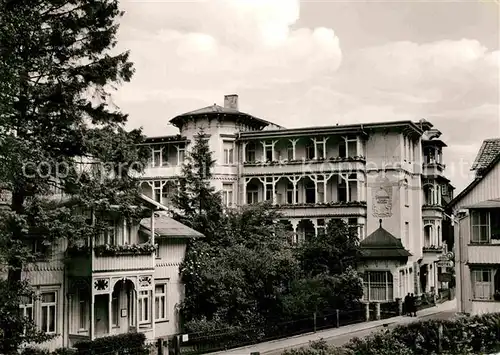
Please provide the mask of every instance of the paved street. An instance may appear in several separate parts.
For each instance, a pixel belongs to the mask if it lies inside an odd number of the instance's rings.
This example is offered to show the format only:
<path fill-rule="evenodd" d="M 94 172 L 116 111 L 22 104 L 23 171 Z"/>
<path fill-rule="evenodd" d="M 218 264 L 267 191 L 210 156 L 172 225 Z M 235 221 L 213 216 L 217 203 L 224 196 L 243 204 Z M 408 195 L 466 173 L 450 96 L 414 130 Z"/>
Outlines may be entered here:
<path fill-rule="evenodd" d="M 399 324 L 403 324 L 428 319 L 448 319 L 454 316 L 456 307 L 456 300 L 452 300 L 421 311 L 417 313 L 417 318 L 400 316 L 384 320 L 360 323 L 347 326 L 320 331 L 316 333 L 310 333 L 288 338 L 257 344 L 246 347 L 215 353 L 212 355 L 247 355 L 253 352 L 260 352 L 261 355 L 280 355 L 286 349 L 298 348 L 303 346 L 307 346 L 310 341 L 318 340 L 322 338 L 332 345 L 340 346 L 346 343 L 351 339 L 355 337 L 363 337 L 368 335 L 373 332 L 386 328 L 391 328 Z"/>
<path fill-rule="evenodd" d="M 392 328 L 402 323 L 394 322 L 385 327 L 383 325 L 374 328 L 366 329 L 334 337 L 329 339 L 325 339 L 329 345 L 341 346 L 347 343 L 351 339 L 355 337 L 363 337 L 367 336 L 372 333 L 383 329 Z M 455 315 L 455 311 L 445 311 L 438 313 L 429 315 L 417 318 L 420 322 L 422 320 L 433 319 L 450 319 Z M 284 350 L 278 350 L 276 351 L 266 352 L 263 354 L 270 355 L 280 355 Z M 392 320 L 387 320 L 392 322 Z"/>

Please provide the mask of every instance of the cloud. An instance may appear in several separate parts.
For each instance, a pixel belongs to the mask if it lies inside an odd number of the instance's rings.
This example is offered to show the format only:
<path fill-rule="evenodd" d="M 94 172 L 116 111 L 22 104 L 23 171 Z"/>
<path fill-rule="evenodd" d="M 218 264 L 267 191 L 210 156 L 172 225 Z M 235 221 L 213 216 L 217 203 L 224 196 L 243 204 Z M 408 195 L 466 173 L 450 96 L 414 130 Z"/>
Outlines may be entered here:
<path fill-rule="evenodd" d="M 125 1 L 123 5 L 126 12 L 119 38 L 121 48 L 132 48 L 132 59 L 135 63 L 137 71 L 133 86 L 124 89 L 131 91 L 163 90 L 166 94 L 173 89 L 201 90 L 216 87 L 229 90 L 252 83 L 274 81 L 282 83 L 299 82 L 336 70 L 341 62 L 341 52 L 338 39 L 332 29 L 321 27 L 312 29 L 291 27 L 299 19 L 299 1 L 291 0 L 211 0 L 185 3 L 146 3 Z M 145 93 L 125 92 L 125 96 L 140 98 Z"/>
<path fill-rule="evenodd" d="M 302 25 L 300 0 L 208 0 L 177 2 L 124 0 L 122 6 L 126 12 L 119 33 L 119 49 L 130 49 L 136 72 L 132 83 L 125 85 L 115 96 L 115 100 L 122 109 L 130 114 L 130 126 L 144 126 L 146 135 L 175 134 L 175 129 L 167 125 L 169 119 L 178 114 L 215 103 L 222 104 L 223 94 L 236 93 L 240 95 L 240 109 L 288 127 L 313 126 L 426 118 L 443 132 L 443 139 L 450 145 L 444 158 L 449 162 L 454 159 L 473 160 L 482 139 L 500 135 L 499 96 L 500 51 L 487 48 L 477 39 L 440 40 L 420 43 L 409 41 L 395 41 L 358 49 L 353 42 L 349 44 L 350 51 L 341 50 L 341 44 L 350 41 L 347 31 L 340 40 L 332 27 Z M 468 177 L 459 176 L 457 184 L 461 189 Z"/>

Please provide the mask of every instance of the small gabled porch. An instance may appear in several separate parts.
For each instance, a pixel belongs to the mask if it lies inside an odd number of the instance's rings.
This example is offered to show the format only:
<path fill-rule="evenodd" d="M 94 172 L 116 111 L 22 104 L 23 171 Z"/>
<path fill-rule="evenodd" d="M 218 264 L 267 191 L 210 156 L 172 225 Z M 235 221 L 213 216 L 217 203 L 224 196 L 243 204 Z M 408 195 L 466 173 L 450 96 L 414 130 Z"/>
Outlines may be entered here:
<path fill-rule="evenodd" d="M 362 252 L 362 259 L 364 263 L 362 270 L 364 282 L 364 291 L 363 300 L 367 301 L 386 302 L 391 302 L 398 298 L 402 298 L 404 294 L 410 290 L 411 286 L 411 269 L 405 268 L 411 253 L 405 249 L 400 240 L 394 236 L 382 227 L 382 220 L 379 220 L 380 227 L 362 241 L 360 245 Z"/>

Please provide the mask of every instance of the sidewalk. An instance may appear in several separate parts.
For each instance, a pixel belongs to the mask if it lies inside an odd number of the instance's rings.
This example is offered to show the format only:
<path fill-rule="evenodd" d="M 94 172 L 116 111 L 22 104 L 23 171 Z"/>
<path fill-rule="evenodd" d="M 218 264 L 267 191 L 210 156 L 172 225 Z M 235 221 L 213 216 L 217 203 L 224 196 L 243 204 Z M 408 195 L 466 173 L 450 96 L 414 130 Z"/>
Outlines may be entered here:
<path fill-rule="evenodd" d="M 319 331 L 315 333 L 308 333 L 292 337 L 270 341 L 253 345 L 215 353 L 209 353 L 212 355 L 248 355 L 252 352 L 258 352 L 262 355 L 273 352 L 281 351 L 302 346 L 307 346 L 310 341 L 315 341 L 321 339 L 326 340 L 348 334 L 392 324 L 407 324 L 417 321 L 421 318 L 444 312 L 456 310 L 456 299 L 445 302 L 434 307 L 428 308 L 418 312 L 417 318 L 402 316 L 382 320 L 366 322 L 325 330 Z"/>

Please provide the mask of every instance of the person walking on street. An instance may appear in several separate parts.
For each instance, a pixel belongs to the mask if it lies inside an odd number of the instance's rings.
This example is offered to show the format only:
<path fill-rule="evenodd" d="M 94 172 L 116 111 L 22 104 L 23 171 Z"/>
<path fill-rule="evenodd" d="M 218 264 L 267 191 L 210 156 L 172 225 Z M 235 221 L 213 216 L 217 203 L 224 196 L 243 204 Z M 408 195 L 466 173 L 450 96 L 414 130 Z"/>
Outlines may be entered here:
<path fill-rule="evenodd" d="M 410 293 L 409 293 L 405 296 L 403 304 L 403 314 L 409 316 L 407 315 L 411 315 L 410 310 Z"/>
<path fill-rule="evenodd" d="M 416 298 L 413 293 L 411 294 L 410 295 L 410 299 L 409 301 L 410 305 L 409 309 L 410 313 L 410 316 L 412 316 L 416 317 Z"/>

